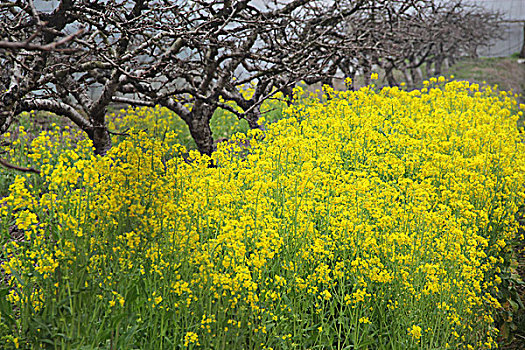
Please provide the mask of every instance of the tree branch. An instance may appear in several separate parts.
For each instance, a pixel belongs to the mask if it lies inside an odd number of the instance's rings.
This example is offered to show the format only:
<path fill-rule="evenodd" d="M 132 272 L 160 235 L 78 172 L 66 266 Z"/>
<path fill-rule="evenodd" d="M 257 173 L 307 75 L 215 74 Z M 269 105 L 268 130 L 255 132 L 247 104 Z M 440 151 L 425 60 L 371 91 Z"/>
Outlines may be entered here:
<path fill-rule="evenodd" d="M 0 164 L 9 169 L 17 170 L 17 171 L 34 173 L 40 175 L 41 171 L 33 168 L 26 168 L 17 166 L 10 163 L 0 158 Z"/>

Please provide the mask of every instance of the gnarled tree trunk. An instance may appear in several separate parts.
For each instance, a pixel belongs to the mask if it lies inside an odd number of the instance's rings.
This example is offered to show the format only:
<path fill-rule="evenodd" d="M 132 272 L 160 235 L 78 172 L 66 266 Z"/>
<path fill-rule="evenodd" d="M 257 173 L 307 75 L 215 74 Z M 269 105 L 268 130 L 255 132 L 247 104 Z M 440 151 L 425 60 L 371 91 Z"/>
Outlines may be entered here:
<path fill-rule="evenodd" d="M 98 155 L 105 156 L 107 152 L 111 149 L 112 145 L 111 138 L 110 134 L 107 128 L 103 125 L 93 127 L 92 132 L 88 133 L 88 135 L 92 141 L 95 149 L 95 154 Z"/>

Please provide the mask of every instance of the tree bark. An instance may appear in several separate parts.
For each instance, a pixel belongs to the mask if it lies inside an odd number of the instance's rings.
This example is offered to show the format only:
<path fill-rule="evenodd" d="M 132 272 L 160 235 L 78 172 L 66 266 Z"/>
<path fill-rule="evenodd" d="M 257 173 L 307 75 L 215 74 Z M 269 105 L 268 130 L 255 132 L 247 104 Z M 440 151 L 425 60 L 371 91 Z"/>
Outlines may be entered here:
<path fill-rule="evenodd" d="M 95 154 L 98 155 L 105 156 L 107 152 L 111 149 L 112 145 L 110 133 L 105 125 L 94 126 L 92 133 L 88 133 L 93 143 L 95 150 Z"/>
<path fill-rule="evenodd" d="M 261 114 L 260 110 L 256 107 L 255 109 L 246 114 L 244 118 L 248 123 L 250 128 L 253 129 L 259 129 L 264 130 L 263 126 L 259 124 L 259 120 L 262 115 Z"/>
<path fill-rule="evenodd" d="M 445 57 L 443 61 L 442 68 L 442 74 L 448 74 L 450 67 L 450 63 L 448 57 Z"/>
<path fill-rule="evenodd" d="M 441 56 L 437 56 L 435 62 L 434 75 L 437 76 L 441 75 L 442 71 L 443 58 Z"/>
<path fill-rule="evenodd" d="M 433 77 L 434 73 L 432 66 L 434 60 L 430 59 L 429 59 L 426 64 L 426 74 L 427 78 Z"/>
<path fill-rule="evenodd" d="M 214 141 L 210 125 L 210 121 L 214 111 L 210 108 L 206 108 L 206 111 L 192 111 L 192 118 L 188 120 L 185 120 L 189 128 L 190 133 L 196 144 L 199 152 L 210 156 L 212 154 Z"/>
<path fill-rule="evenodd" d="M 355 69 L 351 65 L 349 60 L 343 60 L 338 64 L 339 68 L 343 73 L 345 79 L 345 83 L 347 90 L 354 91 L 355 89 L 355 73 L 356 73 Z M 350 84 L 348 84 L 346 79 L 350 78 Z"/>
<path fill-rule="evenodd" d="M 292 103 L 294 98 L 293 94 L 293 90 L 294 86 L 288 85 L 284 87 L 281 90 L 285 99 L 285 101 L 289 107 Z"/>
<path fill-rule="evenodd" d="M 399 85 L 395 78 L 393 74 L 393 66 L 389 65 L 389 66 L 385 71 L 386 78 L 388 83 L 390 87 L 398 86 Z"/>
<path fill-rule="evenodd" d="M 404 68 L 403 70 L 402 68 L 402 72 L 406 82 L 407 86 L 408 89 L 412 89 L 414 85 L 414 84 L 411 73 L 408 69 Z"/>
<path fill-rule="evenodd" d="M 414 68 L 410 69 L 410 71 L 414 85 L 419 84 L 423 81 L 423 75 L 420 67 L 416 67 L 418 68 Z"/>
<path fill-rule="evenodd" d="M 364 85 L 366 86 L 370 85 L 371 81 L 371 77 L 372 69 L 371 65 L 367 64 L 364 64 L 362 68 L 363 75 L 364 81 Z"/>
<path fill-rule="evenodd" d="M 334 87 L 333 84 L 333 82 L 332 77 L 328 76 L 329 77 L 324 77 L 321 81 L 321 86 L 322 88 L 325 84 L 326 85 L 332 88 Z"/>
<path fill-rule="evenodd" d="M 19 104 L 19 107 L 16 111 L 16 115 L 24 111 L 38 110 L 51 112 L 67 118 L 76 124 L 81 129 L 85 132 L 92 141 L 95 149 L 95 154 L 100 155 L 105 155 L 112 145 L 110 134 L 105 124 L 105 115 L 106 111 L 105 107 L 96 110 L 97 114 L 91 115 L 89 119 L 84 116 L 71 106 L 60 101 L 41 99 L 30 99 L 26 100 L 22 100 Z"/>

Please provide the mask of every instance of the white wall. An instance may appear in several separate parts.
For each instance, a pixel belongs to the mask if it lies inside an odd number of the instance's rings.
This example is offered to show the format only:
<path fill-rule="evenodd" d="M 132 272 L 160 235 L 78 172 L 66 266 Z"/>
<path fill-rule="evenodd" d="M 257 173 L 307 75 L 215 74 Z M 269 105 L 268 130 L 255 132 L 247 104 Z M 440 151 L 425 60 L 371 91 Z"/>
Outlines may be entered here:
<path fill-rule="evenodd" d="M 483 47 L 478 50 L 478 54 L 482 56 L 495 57 L 508 56 L 516 52 L 519 52 L 523 43 L 523 23 L 502 23 L 503 27 L 502 35 L 502 39 L 493 41 L 488 47 Z M 502 13 L 504 20 L 509 21 L 525 21 L 525 0 L 465 0 L 468 2 L 483 6 L 490 10 L 495 10 Z"/>

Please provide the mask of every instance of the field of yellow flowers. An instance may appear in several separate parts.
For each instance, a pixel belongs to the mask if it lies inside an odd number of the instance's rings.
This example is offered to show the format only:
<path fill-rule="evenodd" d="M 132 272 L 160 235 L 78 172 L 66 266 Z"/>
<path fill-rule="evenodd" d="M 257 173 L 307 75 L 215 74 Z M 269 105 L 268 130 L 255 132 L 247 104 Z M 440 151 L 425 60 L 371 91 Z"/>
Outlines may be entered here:
<path fill-rule="evenodd" d="M 220 144 L 212 156 L 217 168 L 207 167 L 211 160 L 191 150 L 187 157 L 173 130 L 154 131 L 162 117 L 160 109 L 130 110 L 121 118 L 152 119 L 148 132 L 142 124 L 114 146 L 106 157 L 93 157 L 89 141 L 70 142 L 72 131 L 47 130 L 30 142 L 30 163 L 43 172 L 40 181 L 29 175 L 14 178 L 7 196 L 0 200 L 2 274 L 7 284 L 0 290 L 1 340 L 8 348 L 103 349 L 478 349 L 496 347 L 495 311 L 502 306 L 495 297 L 517 231 L 514 214 L 525 198 L 525 148 L 515 122 L 522 113 L 512 97 L 484 87 L 433 78 L 426 88 L 409 92 L 393 88 L 338 92 L 329 89 L 319 98 L 310 97 L 287 108 L 281 121 L 266 124 L 266 130 L 239 134 Z M 23 237 L 13 240 L 13 229 Z"/>

